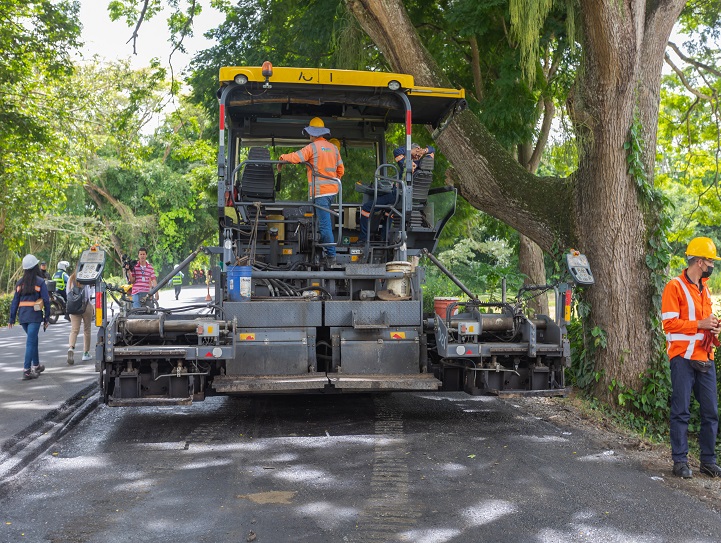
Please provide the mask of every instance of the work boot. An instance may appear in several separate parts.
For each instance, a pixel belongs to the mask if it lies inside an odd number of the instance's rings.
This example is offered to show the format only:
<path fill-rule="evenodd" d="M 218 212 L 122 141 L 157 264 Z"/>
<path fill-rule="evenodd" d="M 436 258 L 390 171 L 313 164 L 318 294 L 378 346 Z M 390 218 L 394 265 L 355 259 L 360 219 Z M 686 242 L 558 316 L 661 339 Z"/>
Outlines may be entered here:
<path fill-rule="evenodd" d="M 336 260 L 336 255 L 330 256 L 329 255 L 324 258 L 324 265 L 327 267 L 331 267 L 336 265 L 337 261 Z"/>
<path fill-rule="evenodd" d="M 700 472 L 711 477 L 721 477 L 721 468 L 715 463 L 701 463 Z"/>
<path fill-rule="evenodd" d="M 25 380 L 30 380 L 35 379 L 39 376 L 37 374 L 31 370 L 24 370 L 22 379 Z"/>
<path fill-rule="evenodd" d="M 40 365 L 34 366 L 33 365 L 32 371 L 39 375 L 41 373 L 45 370 L 45 366 L 41 364 Z"/>
<path fill-rule="evenodd" d="M 687 462 L 674 462 L 673 473 L 675 476 L 683 478 L 688 479 L 692 478 L 692 472 L 689 467 Z M 715 467 L 718 469 L 718 466 Z"/>
<path fill-rule="evenodd" d="M 73 365 L 74 363 L 74 353 L 73 349 L 69 349 L 67 353 L 67 364 L 69 365 Z"/>

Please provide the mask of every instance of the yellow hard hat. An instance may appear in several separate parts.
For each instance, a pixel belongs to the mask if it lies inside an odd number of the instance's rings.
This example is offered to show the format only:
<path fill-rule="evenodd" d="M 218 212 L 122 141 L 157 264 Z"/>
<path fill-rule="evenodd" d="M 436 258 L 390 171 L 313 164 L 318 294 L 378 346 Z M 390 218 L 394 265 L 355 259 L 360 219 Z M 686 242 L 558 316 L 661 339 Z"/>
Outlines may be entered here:
<path fill-rule="evenodd" d="M 340 150 L 341 146 L 341 142 L 336 138 L 332 138 L 328 141 L 333 144 Z"/>
<path fill-rule="evenodd" d="M 698 257 L 713 260 L 721 260 L 717 255 L 716 247 L 713 241 L 707 237 L 696 237 L 690 241 L 685 252 L 687 257 Z"/>
<path fill-rule="evenodd" d="M 303 134 L 310 137 L 321 137 L 326 136 L 330 134 L 330 130 L 326 128 L 322 119 L 318 117 L 314 117 L 310 122 L 308 126 L 302 130 Z"/>

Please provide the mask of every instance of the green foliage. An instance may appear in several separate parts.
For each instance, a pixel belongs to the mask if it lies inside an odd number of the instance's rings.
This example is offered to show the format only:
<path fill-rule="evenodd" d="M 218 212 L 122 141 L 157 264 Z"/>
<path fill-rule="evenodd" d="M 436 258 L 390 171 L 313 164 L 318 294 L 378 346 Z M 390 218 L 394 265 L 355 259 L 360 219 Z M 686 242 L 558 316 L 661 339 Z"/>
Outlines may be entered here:
<path fill-rule="evenodd" d="M 201 138 L 208 129 L 209 121 L 200 108 L 188 104 L 181 97 L 175 110 L 165 113 L 167 101 L 165 73 L 156 63 L 146 69 L 132 70 L 127 62 L 82 64 L 59 85 L 49 85 L 46 92 L 54 98 L 58 110 L 72 112 L 58 128 L 67 143 L 56 151 L 64 153 L 42 175 L 44 180 L 62 175 L 65 182 L 56 181 L 53 193 L 35 189 L 38 201 L 43 202 L 43 219 L 18 234 L 16 245 L 24 244 L 38 256 L 52 262 L 63 259 L 75 262 L 81 252 L 96 242 L 108 251 L 107 273 L 119 274 L 119 253 L 134 254 L 140 244 L 148 246 L 151 262 L 160 270 L 180 261 L 201 244 L 215 243 L 217 234 L 215 215 L 216 145 Z M 30 217 L 41 213 L 35 198 L 28 198 L 22 184 L 13 183 L 10 194 Z M 17 270 L 20 253 L 13 253 L 13 265 L 0 269 L 4 288 L 11 282 L 5 278 Z M 154 135 L 150 135 L 148 125 L 161 114 L 166 118 Z M 38 151 L 35 162 L 45 163 L 46 157 Z M 12 217 L 14 227 L 20 228 L 22 224 L 16 215 Z"/>
<path fill-rule="evenodd" d="M 10 309 L 14 294 L 0 294 L 0 327 L 4 327 L 8 325 L 9 318 L 10 314 Z"/>
<path fill-rule="evenodd" d="M 478 232 L 471 238 L 461 239 L 454 247 L 438 254 L 438 259 L 472 292 L 481 294 L 484 299 L 500 300 L 502 280 L 506 279 L 508 293 L 515 293 L 523 285 L 523 276 L 518 272 L 517 254 L 505 240 L 489 236 L 484 236 L 482 232 Z M 433 297 L 459 296 L 466 297 L 454 283 L 429 260 L 423 259 L 423 264 L 426 270 L 426 281 L 423 287 L 424 295 L 424 311 L 433 312 Z M 484 237 L 485 241 L 478 241 Z"/>
<path fill-rule="evenodd" d="M 721 78 L 717 69 L 721 56 L 718 48 L 714 50 L 702 43 L 692 46 L 687 41 L 686 48 L 697 53 L 693 61 L 699 65 L 690 64 L 678 68 L 683 78 L 677 74 L 664 77 L 661 90 L 661 113 L 659 117 L 656 182 L 674 205 L 668 208 L 672 221 L 669 234 L 669 240 L 675 254 L 682 255 L 687 241 L 697 235 L 709 236 L 718 244 L 720 240 L 716 229 L 721 217 L 721 198 L 718 191 L 721 149 L 721 119 L 719 115 L 719 96 L 721 92 Z M 683 258 L 677 257 L 671 261 L 672 273 L 678 273 L 685 265 Z M 712 276 L 710 284 L 713 290 L 721 289 L 721 277 Z M 690 94 L 689 88 L 693 89 L 697 94 Z"/>
<path fill-rule="evenodd" d="M 553 0 L 509 0 L 511 27 L 511 34 L 519 45 L 522 70 L 527 81 L 532 84 L 535 78 L 540 35 L 538 31 L 542 26 L 553 5 Z"/>
<path fill-rule="evenodd" d="M 0 211 L 0 234 L 7 247 L 19 250 L 25 233 L 62 198 L 62 191 L 71 181 L 77 165 L 69 158 L 70 136 L 61 129 L 71 114 L 63 107 L 62 94 L 56 91 L 67 84 L 67 79 L 72 70 L 70 55 L 77 46 L 80 29 L 77 21 L 78 3 L 70 1 L 25 1 L 7 0 L 0 7 L 0 50 L 4 51 L 0 58 Z"/>
<path fill-rule="evenodd" d="M 679 20 L 680 31 L 691 38 L 684 44 L 692 54 L 703 54 L 718 49 L 719 38 L 721 38 L 721 4 L 714 1 L 699 1 L 695 2 L 687 2 Z"/>
<path fill-rule="evenodd" d="M 545 15 L 538 26 L 528 26 L 534 44 L 534 53 L 530 61 L 532 77 L 525 77 L 522 65 L 523 48 L 509 36 L 509 27 L 513 29 L 512 18 L 514 2 L 506 0 L 479 2 L 472 0 L 458 0 L 446 9 L 433 10 L 426 4 L 438 4 L 433 2 L 420 3 L 423 9 L 413 10 L 409 7 L 409 12 L 425 44 L 453 82 L 466 88 L 471 96 L 470 107 L 501 144 L 508 148 L 533 141 L 537 138 L 538 122 L 543 109 L 538 107 L 541 96 L 554 96 L 559 104 L 563 104 L 573 81 L 577 60 L 571 52 L 566 32 L 567 10 L 561 3 Z M 478 48 L 478 79 L 474 78 L 472 68 L 474 61 L 471 44 L 474 40 Z M 531 2 L 533 11 L 542 3 Z"/>
<path fill-rule="evenodd" d="M 379 61 L 379 56 L 365 35 L 359 33 L 357 23 L 349 19 L 340 0 L 319 0 L 311 3 L 301 0 L 279 0 L 272 2 L 263 2 L 256 0 L 241 0 L 226 9 L 226 19 L 223 24 L 207 34 L 217 45 L 196 55 L 192 61 L 189 82 L 192 88 L 192 98 L 195 103 L 203 105 L 210 116 L 217 121 L 217 100 L 215 94 L 217 88 L 218 68 L 222 66 L 244 65 L 259 66 L 268 59 L 276 66 L 308 66 L 354 68 L 371 65 L 386 65 Z M 355 48 L 347 47 L 353 43 Z"/>

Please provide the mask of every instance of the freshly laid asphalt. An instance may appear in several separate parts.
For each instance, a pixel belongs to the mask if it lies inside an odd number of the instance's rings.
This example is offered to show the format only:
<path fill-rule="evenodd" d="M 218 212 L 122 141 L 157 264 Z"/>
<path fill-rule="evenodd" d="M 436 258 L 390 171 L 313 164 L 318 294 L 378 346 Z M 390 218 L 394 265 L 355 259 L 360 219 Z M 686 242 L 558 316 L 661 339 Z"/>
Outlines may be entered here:
<path fill-rule="evenodd" d="M 0 481 L 18 472 L 40 454 L 96 407 L 99 401 L 99 375 L 95 370 L 95 342 L 97 330 L 93 323 L 92 332 L 91 353 L 94 357 L 89 361 L 81 362 L 83 345 L 82 328 L 76 342 L 75 364 L 71 366 L 66 362 L 70 329 L 70 323 L 61 317 L 56 324 L 50 325 L 46 331 L 40 331 L 40 361 L 46 368 L 39 378 L 27 381 L 22 380 L 22 374 L 26 337 L 22 327 L 16 324 L 13 328 L 0 327 Z M 160 291 L 160 307 L 167 307 L 204 302 L 207 291 L 206 286 L 183 287 L 179 300 L 175 301 L 173 288 Z"/>

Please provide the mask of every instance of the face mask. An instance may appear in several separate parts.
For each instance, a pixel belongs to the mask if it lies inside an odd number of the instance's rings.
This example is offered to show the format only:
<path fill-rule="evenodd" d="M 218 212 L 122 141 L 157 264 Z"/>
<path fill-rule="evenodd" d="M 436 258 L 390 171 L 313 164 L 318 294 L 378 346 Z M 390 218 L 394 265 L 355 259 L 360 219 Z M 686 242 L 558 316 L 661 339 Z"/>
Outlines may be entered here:
<path fill-rule="evenodd" d="M 701 278 L 708 278 L 711 276 L 714 269 L 714 267 L 710 266 L 708 266 L 706 271 L 702 272 Z"/>

